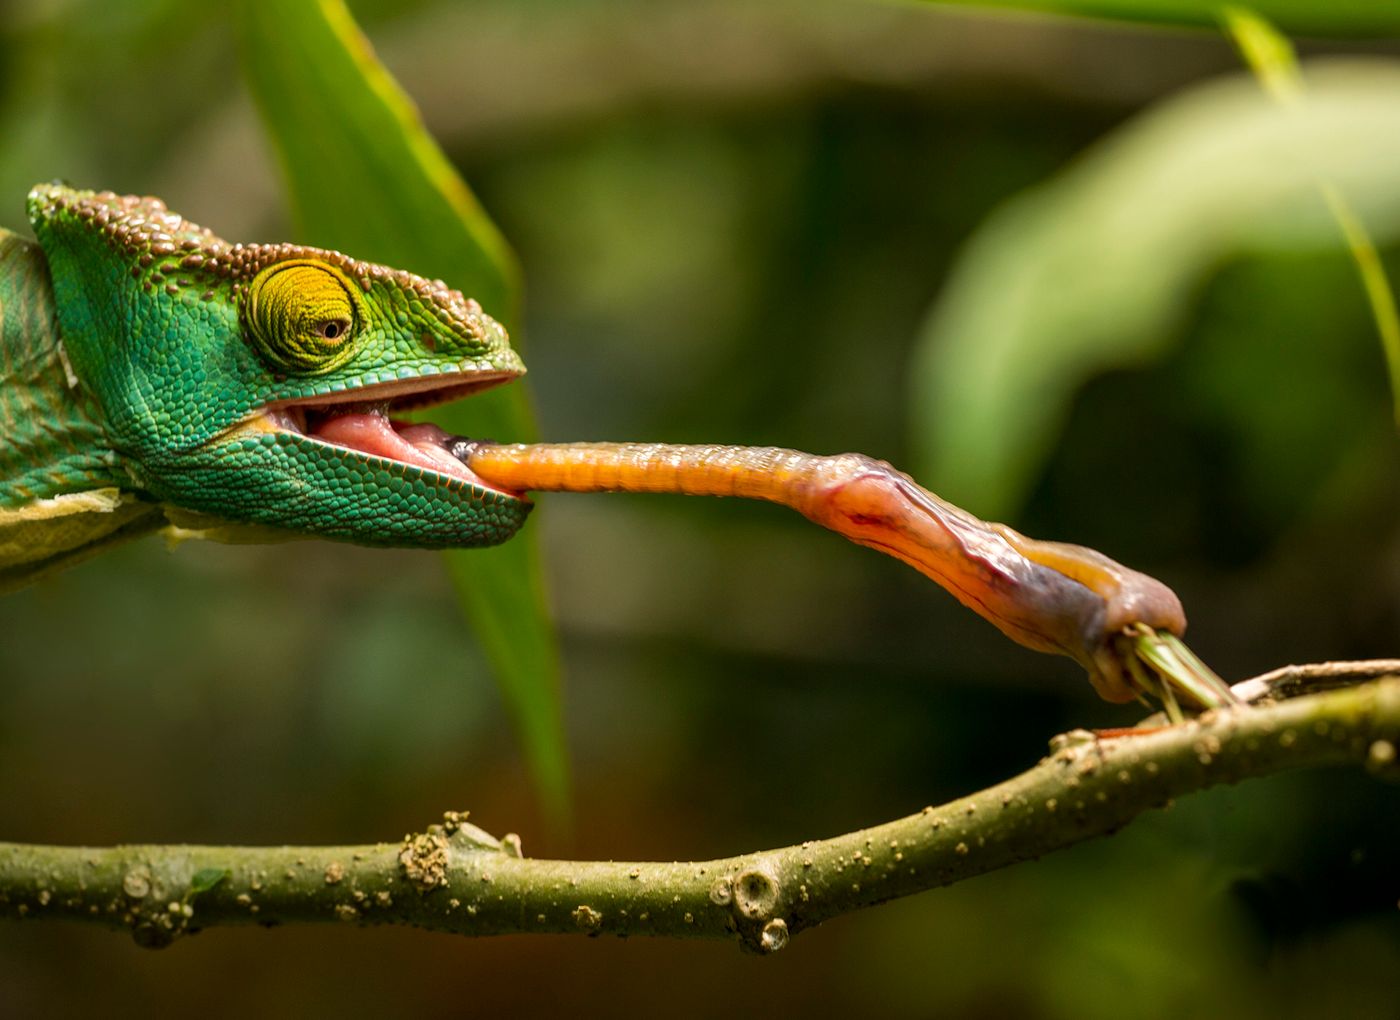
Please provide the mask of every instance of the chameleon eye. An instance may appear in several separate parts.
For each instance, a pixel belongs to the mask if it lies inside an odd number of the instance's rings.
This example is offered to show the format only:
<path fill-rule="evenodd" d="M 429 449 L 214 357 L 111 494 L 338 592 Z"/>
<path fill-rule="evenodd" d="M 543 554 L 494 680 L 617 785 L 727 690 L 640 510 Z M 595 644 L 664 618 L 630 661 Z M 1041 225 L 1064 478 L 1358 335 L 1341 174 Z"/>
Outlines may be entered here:
<path fill-rule="evenodd" d="M 244 323 L 251 340 L 263 358 L 280 371 L 299 374 L 316 374 L 330 371 L 344 363 L 354 352 L 352 340 L 361 309 L 359 296 L 351 282 L 335 267 L 313 260 L 288 260 L 263 269 L 246 289 L 242 309 Z"/>

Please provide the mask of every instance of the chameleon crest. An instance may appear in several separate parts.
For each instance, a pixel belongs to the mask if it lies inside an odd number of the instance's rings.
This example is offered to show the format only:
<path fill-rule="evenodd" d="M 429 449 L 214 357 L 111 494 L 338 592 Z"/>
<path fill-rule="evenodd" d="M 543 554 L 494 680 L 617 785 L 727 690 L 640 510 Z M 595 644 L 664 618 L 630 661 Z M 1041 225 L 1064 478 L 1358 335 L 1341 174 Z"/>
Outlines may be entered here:
<path fill-rule="evenodd" d="M 13 235 L 3 235 L 15 257 L 0 263 L 0 371 L 0 388 L 20 394 L 44 416 L 0 438 L 0 463 L 26 430 L 71 436 L 69 466 L 22 478 L 0 477 L 0 581 L 4 571 L 4 515 L 24 508 L 32 521 L 38 502 L 115 486 L 123 504 L 209 516 L 221 524 L 251 525 L 375 545 L 442 547 L 494 544 L 513 535 L 531 507 L 526 499 L 480 480 L 452 453 L 455 438 L 430 425 L 406 423 L 397 413 L 461 397 L 515 378 L 525 371 L 502 328 L 474 302 L 446 285 L 335 252 L 288 244 L 231 244 L 169 210 L 158 200 L 42 184 L 29 193 L 28 211 L 43 257 Z M 21 300 L 30 320 L 21 334 L 2 314 Z"/>

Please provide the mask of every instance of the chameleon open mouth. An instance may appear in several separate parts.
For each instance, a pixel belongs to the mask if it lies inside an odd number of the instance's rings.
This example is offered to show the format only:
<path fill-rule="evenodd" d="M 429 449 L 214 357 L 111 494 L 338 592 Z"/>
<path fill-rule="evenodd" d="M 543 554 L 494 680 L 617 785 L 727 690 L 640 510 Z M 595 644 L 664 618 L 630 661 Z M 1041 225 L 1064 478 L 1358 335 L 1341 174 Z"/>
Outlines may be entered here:
<path fill-rule="evenodd" d="M 259 430 L 280 432 L 354 451 L 364 456 L 416 467 L 524 502 L 524 494 L 489 483 L 467 467 L 466 460 L 479 441 L 451 434 L 431 423 L 414 423 L 391 417 L 391 412 L 415 409 L 454 400 L 516 377 L 512 372 L 487 376 L 475 375 L 465 382 L 439 378 L 406 380 L 375 385 L 306 400 L 289 401 L 265 407 L 253 426 Z"/>

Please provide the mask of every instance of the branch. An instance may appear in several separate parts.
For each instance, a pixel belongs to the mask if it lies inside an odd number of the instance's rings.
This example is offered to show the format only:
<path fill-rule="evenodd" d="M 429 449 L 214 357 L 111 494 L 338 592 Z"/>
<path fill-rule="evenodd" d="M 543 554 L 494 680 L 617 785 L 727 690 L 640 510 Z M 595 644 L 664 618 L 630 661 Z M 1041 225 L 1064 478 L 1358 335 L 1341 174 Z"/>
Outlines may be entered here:
<path fill-rule="evenodd" d="M 781 949 L 792 935 L 846 912 L 959 881 L 1113 832 L 1150 809 L 1197 790 L 1301 767 L 1364 763 L 1375 774 L 1400 779 L 1400 677 L 1362 680 L 1396 672 L 1396 662 L 1294 668 L 1246 683 L 1286 693 L 1302 679 L 1349 680 L 1353 685 L 1255 707 L 1215 712 L 1178 726 L 1106 738 L 1081 729 L 1053 739 L 1050 756 L 1019 776 L 970 796 L 873 828 L 801 845 L 698 863 L 553 861 L 523 858 L 517 837 L 493 838 L 455 813 L 396 844 L 324 847 L 125 846 L 97 849 L 0 843 L 0 918 L 83 920 L 129 931 L 142 946 L 162 947 L 182 935 L 218 925 L 324 922 L 404 924 L 467 935 L 536 932 L 738 938 L 745 947 L 766 953 Z"/>

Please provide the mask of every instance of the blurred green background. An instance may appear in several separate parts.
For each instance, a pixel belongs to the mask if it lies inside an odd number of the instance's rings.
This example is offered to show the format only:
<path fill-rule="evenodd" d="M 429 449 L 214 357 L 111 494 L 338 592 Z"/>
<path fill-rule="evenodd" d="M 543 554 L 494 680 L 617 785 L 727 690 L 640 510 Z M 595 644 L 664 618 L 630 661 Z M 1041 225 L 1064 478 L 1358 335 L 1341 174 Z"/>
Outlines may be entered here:
<path fill-rule="evenodd" d="M 518 331 L 543 438 L 783 444 L 819 452 L 859 450 L 910 468 L 934 489 L 1034 535 L 1089 544 L 1173 584 L 1190 610 L 1193 648 L 1231 679 L 1291 662 L 1393 655 L 1400 626 L 1400 477 L 1385 366 L 1355 270 L 1315 192 L 1317 174 L 1340 182 L 1400 272 L 1400 48 L 1382 4 L 1297 23 L 1348 37 L 1301 41 L 1316 108 L 1280 121 L 1218 31 L 1040 18 L 918 4 L 488 0 L 458 4 L 377 0 L 350 7 L 519 258 L 526 291 Z M 17 841 L 303 843 L 390 840 L 456 806 L 491 832 L 519 831 L 529 855 L 664 859 L 721 855 L 847 831 L 983 786 L 1031 764 L 1063 728 L 1131 723 L 1135 712 L 1099 703 L 1073 664 L 1019 650 L 911 571 L 769 507 L 674 498 L 546 496 L 535 518 L 563 655 L 573 832 L 550 826 L 484 655 L 468 632 L 440 557 L 307 542 L 278 547 L 136 544 L 0 602 L 0 836 Z M 770 960 L 742 956 L 734 946 L 540 937 L 472 941 L 392 929 L 215 930 L 154 954 L 104 930 L 33 924 L 0 926 L 0 1016 L 172 1009 L 221 1016 L 407 1012 L 689 1016 L 835 1010 L 991 1017 L 1394 1016 L 1400 997 L 1400 792 L 1354 771 L 1287 776 L 1190 798 L 1107 841 L 825 925 Z M 231 240 L 282 240 L 295 230 L 273 152 L 244 83 L 234 25 L 222 4 L 10 3 L 0 24 L 0 224 L 22 226 L 24 192 L 38 179 L 152 194 Z"/>

